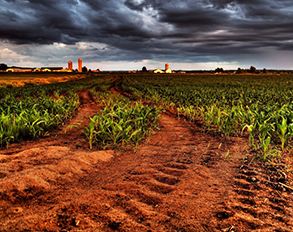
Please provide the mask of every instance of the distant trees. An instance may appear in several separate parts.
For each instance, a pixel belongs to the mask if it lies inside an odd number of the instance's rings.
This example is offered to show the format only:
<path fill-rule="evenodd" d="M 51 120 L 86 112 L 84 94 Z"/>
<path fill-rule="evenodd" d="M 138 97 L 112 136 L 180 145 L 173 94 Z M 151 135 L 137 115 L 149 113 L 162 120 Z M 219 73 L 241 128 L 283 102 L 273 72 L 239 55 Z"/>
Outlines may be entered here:
<path fill-rule="evenodd" d="M 255 73 L 256 72 L 256 68 L 253 66 L 251 66 L 249 70 L 251 73 Z"/>
<path fill-rule="evenodd" d="M 251 65 L 249 69 L 243 69 L 239 68 L 236 70 L 236 74 L 247 73 L 258 73 L 257 69 L 255 68 L 257 67 L 252 66 Z"/>
<path fill-rule="evenodd" d="M 85 73 L 88 71 L 87 67 L 85 66 L 82 67 L 82 72 Z"/>
<path fill-rule="evenodd" d="M 240 68 L 239 67 L 236 71 L 237 75 L 238 74 L 242 73 L 242 69 Z"/>
<path fill-rule="evenodd" d="M 142 72 L 147 72 L 147 68 L 145 66 L 142 68 Z"/>
<path fill-rule="evenodd" d="M 6 70 L 8 67 L 6 64 L 2 63 L 0 65 L 0 70 L 5 71 L 6 71 Z"/>
<path fill-rule="evenodd" d="M 215 69 L 215 72 L 220 73 L 224 72 L 224 69 L 223 68 L 219 68 L 219 67 Z"/>

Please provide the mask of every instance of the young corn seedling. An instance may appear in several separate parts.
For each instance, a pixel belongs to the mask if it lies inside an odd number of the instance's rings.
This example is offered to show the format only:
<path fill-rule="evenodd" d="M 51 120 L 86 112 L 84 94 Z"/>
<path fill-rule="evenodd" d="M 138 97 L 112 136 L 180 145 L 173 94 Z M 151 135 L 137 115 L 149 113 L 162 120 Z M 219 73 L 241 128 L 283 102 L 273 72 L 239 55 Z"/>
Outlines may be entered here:
<path fill-rule="evenodd" d="M 255 149 L 256 149 L 255 138 L 255 124 L 252 124 L 250 125 L 247 124 L 243 127 L 242 132 L 245 130 L 247 130 L 249 134 L 249 142 L 250 146 L 254 148 Z"/>
<path fill-rule="evenodd" d="M 263 154 L 262 155 L 263 160 L 266 161 L 268 158 L 270 154 L 270 149 L 271 137 L 269 136 L 265 138 L 263 137 L 260 138 L 260 145 L 262 149 Z"/>
<path fill-rule="evenodd" d="M 278 135 L 280 139 L 281 143 L 281 147 L 282 151 L 284 151 L 285 145 L 285 144 L 287 140 L 288 135 L 286 134 L 288 129 L 287 121 L 283 116 L 282 118 L 282 122 L 279 124 L 278 125 L 279 132 Z"/>

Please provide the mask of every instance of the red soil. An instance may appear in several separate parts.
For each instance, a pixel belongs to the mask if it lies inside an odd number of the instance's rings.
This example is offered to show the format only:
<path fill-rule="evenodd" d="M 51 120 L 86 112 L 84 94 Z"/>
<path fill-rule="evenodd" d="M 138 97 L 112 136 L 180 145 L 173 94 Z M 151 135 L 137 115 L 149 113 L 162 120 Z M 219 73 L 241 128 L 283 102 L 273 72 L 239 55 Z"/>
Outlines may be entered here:
<path fill-rule="evenodd" d="M 287 175 L 285 163 L 265 165 L 251 161 L 246 141 L 240 138 L 224 138 L 206 134 L 199 128 L 188 122 L 177 119 L 171 114 L 162 114 L 160 121 L 160 130 L 156 132 L 134 150 L 114 151 L 89 151 L 82 133 L 84 127 L 88 122 L 88 116 L 97 112 L 99 108 L 91 99 L 87 92 L 80 93 L 82 105 L 68 126 L 46 138 L 14 145 L 8 149 L 0 151 L 0 231 L 252 231 L 293 231 L 292 194 L 288 188 L 292 184 L 291 177 Z"/>

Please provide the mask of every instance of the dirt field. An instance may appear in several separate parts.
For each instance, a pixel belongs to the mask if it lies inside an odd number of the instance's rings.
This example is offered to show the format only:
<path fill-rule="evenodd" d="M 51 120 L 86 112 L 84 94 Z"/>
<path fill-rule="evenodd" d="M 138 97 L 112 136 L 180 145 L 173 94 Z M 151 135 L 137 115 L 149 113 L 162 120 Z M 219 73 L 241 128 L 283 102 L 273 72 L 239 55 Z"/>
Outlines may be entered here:
<path fill-rule="evenodd" d="M 43 139 L 11 145 L 8 149 L 0 149 L 0 231 L 178 231 L 293 231 L 293 216 L 292 177 L 288 172 L 289 164 L 292 164 L 292 154 L 287 154 L 282 162 L 273 164 L 264 164 L 252 159 L 245 139 L 237 138 L 225 138 L 205 133 L 202 129 L 188 122 L 177 119 L 172 113 L 163 113 L 160 119 L 160 130 L 156 131 L 137 148 L 126 148 L 118 150 L 96 151 L 89 151 L 87 141 L 82 137 L 83 127 L 87 124 L 89 116 L 97 112 L 99 108 L 92 100 L 87 91 L 79 93 L 82 104 L 74 118 L 60 130 Z"/>

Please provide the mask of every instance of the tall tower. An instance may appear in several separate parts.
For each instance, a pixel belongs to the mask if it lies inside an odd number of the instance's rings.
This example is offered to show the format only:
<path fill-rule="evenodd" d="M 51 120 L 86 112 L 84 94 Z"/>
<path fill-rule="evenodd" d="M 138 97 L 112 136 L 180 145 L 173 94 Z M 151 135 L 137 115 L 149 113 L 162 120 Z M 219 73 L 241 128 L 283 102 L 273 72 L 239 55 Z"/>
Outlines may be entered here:
<path fill-rule="evenodd" d="M 78 72 L 82 72 L 82 59 L 80 58 L 78 58 Z"/>
<path fill-rule="evenodd" d="M 68 70 L 72 71 L 73 69 L 73 64 L 71 60 L 69 60 L 68 63 Z"/>
<path fill-rule="evenodd" d="M 169 70 L 170 69 L 170 65 L 169 64 L 165 64 L 165 71 Z"/>

